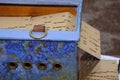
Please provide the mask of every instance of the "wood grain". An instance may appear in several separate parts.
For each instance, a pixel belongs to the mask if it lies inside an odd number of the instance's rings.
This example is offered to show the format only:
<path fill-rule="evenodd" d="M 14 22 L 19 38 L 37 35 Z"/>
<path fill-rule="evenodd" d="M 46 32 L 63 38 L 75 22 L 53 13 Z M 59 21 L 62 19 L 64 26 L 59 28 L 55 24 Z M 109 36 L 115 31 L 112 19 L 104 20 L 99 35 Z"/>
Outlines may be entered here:
<path fill-rule="evenodd" d="M 62 12 L 69 12 L 75 15 L 76 13 L 75 8 L 74 7 L 70 7 L 64 6 L 65 7 L 59 6 L 23 6 L 13 5 L 15 6 L 11 5 L 0 5 L 0 16 L 38 16 L 50 14 Z"/>

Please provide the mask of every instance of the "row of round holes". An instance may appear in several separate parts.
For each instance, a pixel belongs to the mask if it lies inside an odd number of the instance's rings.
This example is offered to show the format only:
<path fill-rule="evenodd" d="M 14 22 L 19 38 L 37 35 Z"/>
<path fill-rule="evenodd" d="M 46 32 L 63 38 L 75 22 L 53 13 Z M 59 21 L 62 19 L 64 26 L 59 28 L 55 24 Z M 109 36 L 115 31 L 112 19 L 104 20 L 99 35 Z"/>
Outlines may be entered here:
<path fill-rule="evenodd" d="M 13 62 L 8 62 L 7 65 L 8 68 L 12 69 L 16 69 L 18 67 L 17 63 Z M 47 69 L 47 64 L 46 64 L 42 62 L 41 62 L 37 64 L 38 69 L 44 70 Z M 58 70 L 62 69 L 62 67 L 61 63 L 53 63 L 53 68 L 54 70 Z M 21 65 L 26 69 L 31 69 L 32 68 L 32 64 L 28 62 L 26 62 Z"/>

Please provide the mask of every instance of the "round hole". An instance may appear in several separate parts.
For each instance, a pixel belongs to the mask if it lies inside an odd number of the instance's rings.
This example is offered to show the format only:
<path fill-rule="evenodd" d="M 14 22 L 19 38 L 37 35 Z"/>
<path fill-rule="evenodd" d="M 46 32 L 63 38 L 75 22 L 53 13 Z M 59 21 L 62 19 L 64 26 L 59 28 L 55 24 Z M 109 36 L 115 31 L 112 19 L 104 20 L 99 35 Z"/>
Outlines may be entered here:
<path fill-rule="evenodd" d="M 61 63 L 54 63 L 53 65 L 53 69 L 56 70 L 61 70 L 62 68 L 62 67 Z"/>
<path fill-rule="evenodd" d="M 16 69 L 18 67 L 17 63 L 13 62 L 8 62 L 7 64 L 8 68 L 12 69 Z"/>
<path fill-rule="evenodd" d="M 26 69 L 31 69 L 32 68 L 32 64 L 28 62 L 24 62 L 26 63 L 23 63 L 23 67 Z"/>
<path fill-rule="evenodd" d="M 38 68 L 42 70 L 45 70 L 47 68 L 47 64 L 46 64 L 42 62 L 41 62 L 39 63 L 38 64 Z"/>

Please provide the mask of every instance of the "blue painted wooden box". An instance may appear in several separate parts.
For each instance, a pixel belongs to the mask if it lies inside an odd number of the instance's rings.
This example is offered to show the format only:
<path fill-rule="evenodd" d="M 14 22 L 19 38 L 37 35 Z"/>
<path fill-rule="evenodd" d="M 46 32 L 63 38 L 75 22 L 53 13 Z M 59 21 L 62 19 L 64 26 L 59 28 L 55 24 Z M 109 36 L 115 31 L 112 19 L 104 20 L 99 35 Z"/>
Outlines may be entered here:
<path fill-rule="evenodd" d="M 80 37 L 80 32 L 81 16 L 82 0 L 0 0 L 0 3 L 6 5 L 6 4 L 19 5 L 19 6 L 23 5 L 27 6 L 29 5 L 40 6 L 38 5 L 46 6 L 50 5 L 55 6 L 63 6 L 61 7 L 68 6 L 75 6 L 76 8 L 77 13 L 76 24 L 76 30 L 74 31 L 58 31 L 48 30 L 47 32 L 47 36 L 46 36 L 43 38 L 39 39 L 35 39 L 33 38 L 29 35 L 30 31 L 28 30 L 22 30 L 4 29 L 0 29 L 0 80 L 78 80 L 78 69 L 79 69 L 77 61 L 77 41 L 79 41 Z M 42 32 L 40 33 L 39 31 L 39 35 L 40 35 L 44 34 Z M 38 35 L 38 31 L 37 34 L 35 31 L 34 35 Z"/>

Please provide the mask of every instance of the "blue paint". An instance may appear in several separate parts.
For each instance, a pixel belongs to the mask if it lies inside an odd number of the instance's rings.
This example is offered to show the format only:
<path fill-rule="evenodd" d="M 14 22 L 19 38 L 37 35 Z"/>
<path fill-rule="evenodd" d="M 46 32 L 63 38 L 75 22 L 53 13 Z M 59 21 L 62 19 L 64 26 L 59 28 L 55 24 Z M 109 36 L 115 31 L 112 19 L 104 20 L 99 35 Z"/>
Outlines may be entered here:
<path fill-rule="evenodd" d="M 75 5 L 79 3 L 77 2 L 82 2 L 82 0 L 16 0 L 18 1 L 14 0 L 0 0 L 0 3 L 5 4 L 21 4 L 34 5 L 49 5 L 47 4 L 52 5 L 50 4 L 55 5 Z"/>
<path fill-rule="evenodd" d="M 1 40 L 0 43 L 1 46 L 2 44 L 2 47 L 0 47 L 0 80 L 60 80 L 64 78 L 66 80 L 77 80 L 77 52 L 76 43 L 74 42 L 67 42 L 49 41 L 23 41 L 15 40 L 17 41 L 5 40 Z M 18 68 L 14 69 L 12 69 L 8 68 L 6 64 L 11 61 L 15 62 L 18 64 Z M 37 68 L 37 63 L 39 62 L 43 62 L 47 64 L 47 69 L 45 70 L 41 70 Z M 23 62 L 29 62 L 33 65 L 32 69 L 28 70 L 24 69 L 22 65 Z M 57 62 L 61 63 L 62 67 L 62 69 L 57 71 L 53 69 L 53 63 L 54 63 Z"/>

